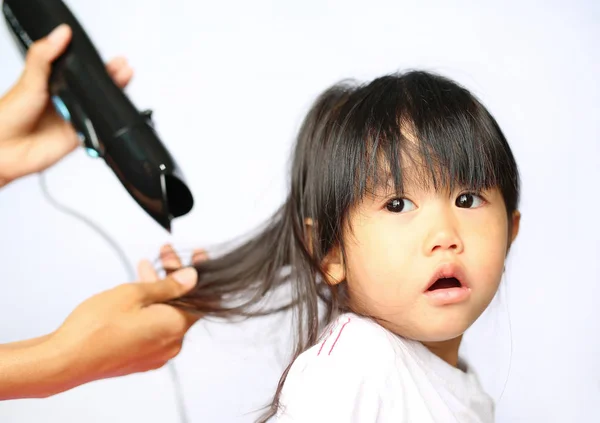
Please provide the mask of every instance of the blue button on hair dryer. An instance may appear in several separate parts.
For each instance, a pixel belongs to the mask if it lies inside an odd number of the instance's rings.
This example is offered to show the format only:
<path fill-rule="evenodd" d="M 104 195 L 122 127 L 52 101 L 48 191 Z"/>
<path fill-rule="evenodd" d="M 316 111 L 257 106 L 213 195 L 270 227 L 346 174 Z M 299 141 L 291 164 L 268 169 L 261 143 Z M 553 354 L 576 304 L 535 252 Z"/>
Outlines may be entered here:
<path fill-rule="evenodd" d="M 73 14 L 61 0 L 3 0 L 3 14 L 23 56 L 33 42 L 47 35 L 58 25 L 65 23 L 72 29 L 72 39 L 66 50 L 53 64 L 49 85 L 50 94 L 57 112 L 73 126 L 89 154 L 103 159 L 135 200 L 153 219 L 170 232 L 172 219 L 187 214 L 193 207 L 194 199 L 177 164 L 154 130 L 150 111 L 140 112 L 109 75 L 103 61 L 94 45 Z"/>

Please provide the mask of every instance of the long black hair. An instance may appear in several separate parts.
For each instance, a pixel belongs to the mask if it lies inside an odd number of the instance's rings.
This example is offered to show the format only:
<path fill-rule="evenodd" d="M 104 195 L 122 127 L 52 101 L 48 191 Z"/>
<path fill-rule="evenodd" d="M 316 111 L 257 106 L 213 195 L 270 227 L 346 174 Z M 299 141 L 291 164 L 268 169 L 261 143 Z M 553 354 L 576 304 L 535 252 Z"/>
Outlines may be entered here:
<path fill-rule="evenodd" d="M 296 339 L 293 359 L 316 343 L 322 329 L 340 313 L 351 310 L 350 297 L 344 282 L 333 285 L 327 283 L 320 264 L 331 249 L 337 246 L 343 252 L 344 241 L 342 235 L 351 207 L 359 202 L 369 190 L 386 178 L 392 177 L 395 190 L 401 194 L 404 181 L 400 158 L 412 157 L 418 160 L 436 189 L 456 186 L 476 191 L 497 186 L 501 190 L 509 217 L 517 208 L 519 199 L 519 177 L 516 163 L 506 139 L 494 118 L 468 90 L 444 77 L 421 70 L 383 76 L 365 84 L 345 80 L 324 91 L 312 105 L 299 130 L 292 157 L 288 198 L 256 234 L 228 252 L 197 265 L 199 283 L 191 293 L 171 303 L 182 308 L 220 318 L 259 316 L 283 310 L 293 310 Z M 281 378 L 271 406 L 261 421 L 265 421 L 276 413 L 280 394 L 289 366 Z M 281 289 L 286 289 L 283 302 L 278 306 L 266 309 L 265 299 Z"/>

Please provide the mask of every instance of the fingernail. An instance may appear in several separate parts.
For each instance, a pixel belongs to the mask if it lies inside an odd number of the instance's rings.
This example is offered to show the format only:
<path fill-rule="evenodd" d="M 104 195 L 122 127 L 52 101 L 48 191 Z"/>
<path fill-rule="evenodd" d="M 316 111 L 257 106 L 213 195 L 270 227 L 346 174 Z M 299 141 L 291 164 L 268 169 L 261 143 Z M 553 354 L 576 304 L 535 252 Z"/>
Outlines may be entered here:
<path fill-rule="evenodd" d="M 207 253 L 205 252 L 195 252 L 192 257 L 192 260 L 194 263 L 206 260 L 208 257 Z"/>
<path fill-rule="evenodd" d="M 188 267 L 175 272 L 171 275 L 176 281 L 185 286 L 192 286 L 196 284 L 197 278 L 197 272 L 195 268 L 191 267 Z"/>
<path fill-rule="evenodd" d="M 161 254 L 169 253 L 174 252 L 174 251 L 171 244 L 165 244 L 161 246 L 160 251 Z"/>
<path fill-rule="evenodd" d="M 65 36 L 67 31 L 68 31 L 68 27 L 66 24 L 62 24 L 58 26 L 49 34 L 48 38 L 50 42 L 54 44 L 61 41 L 64 36 Z"/>

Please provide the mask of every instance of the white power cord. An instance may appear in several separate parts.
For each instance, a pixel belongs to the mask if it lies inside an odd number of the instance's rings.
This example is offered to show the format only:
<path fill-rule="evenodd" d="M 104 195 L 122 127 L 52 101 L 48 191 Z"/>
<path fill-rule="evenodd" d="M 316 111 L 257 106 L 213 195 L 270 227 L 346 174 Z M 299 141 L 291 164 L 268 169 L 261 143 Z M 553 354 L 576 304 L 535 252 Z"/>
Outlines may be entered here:
<path fill-rule="evenodd" d="M 86 224 L 108 243 L 120 260 L 127 275 L 127 280 L 133 282 L 136 278 L 136 274 L 134 268 L 129 261 L 121 247 L 96 223 L 87 217 L 61 204 L 54 199 L 49 192 L 44 173 L 39 173 L 39 181 L 42 192 L 49 203 L 58 210 L 79 220 Z M 171 359 L 167 364 L 172 381 L 175 393 L 176 404 L 180 418 L 180 423 L 189 423 L 189 419 L 187 414 L 178 372 L 174 362 Z"/>

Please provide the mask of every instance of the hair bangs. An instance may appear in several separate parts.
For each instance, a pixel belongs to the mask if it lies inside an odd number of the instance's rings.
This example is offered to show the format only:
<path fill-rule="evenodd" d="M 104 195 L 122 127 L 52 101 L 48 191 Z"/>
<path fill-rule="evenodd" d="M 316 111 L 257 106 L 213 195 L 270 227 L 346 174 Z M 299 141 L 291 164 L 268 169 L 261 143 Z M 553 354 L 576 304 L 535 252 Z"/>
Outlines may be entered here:
<path fill-rule="evenodd" d="M 464 88 L 443 77 L 422 72 L 411 72 L 406 74 L 386 76 L 377 79 L 370 84 L 359 87 L 350 95 L 339 115 L 339 150 L 336 156 L 344 159 L 343 167 L 350 170 L 347 175 L 341 175 L 353 189 L 351 203 L 359 201 L 366 195 L 371 195 L 382 190 L 402 195 L 408 186 L 453 192 L 458 189 L 477 192 L 496 187 L 506 191 L 517 188 L 516 167 L 507 143 L 496 122 L 479 101 Z"/>

